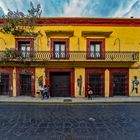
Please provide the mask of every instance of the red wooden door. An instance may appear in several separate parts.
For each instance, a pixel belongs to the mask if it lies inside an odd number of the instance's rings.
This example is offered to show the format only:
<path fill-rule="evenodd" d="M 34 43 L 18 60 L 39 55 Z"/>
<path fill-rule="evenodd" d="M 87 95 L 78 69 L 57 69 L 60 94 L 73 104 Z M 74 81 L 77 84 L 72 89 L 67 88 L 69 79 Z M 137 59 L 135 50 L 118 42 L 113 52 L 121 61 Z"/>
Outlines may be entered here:
<path fill-rule="evenodd" d="M 70 92 L 71 94 L 70 87 L 70 72 L 54 72 L 50 73 L 50 83 L 51 81 L 50 85 L 51 83 L 50 92 L 50 96 L 55 97 L 70 97 Z"/>

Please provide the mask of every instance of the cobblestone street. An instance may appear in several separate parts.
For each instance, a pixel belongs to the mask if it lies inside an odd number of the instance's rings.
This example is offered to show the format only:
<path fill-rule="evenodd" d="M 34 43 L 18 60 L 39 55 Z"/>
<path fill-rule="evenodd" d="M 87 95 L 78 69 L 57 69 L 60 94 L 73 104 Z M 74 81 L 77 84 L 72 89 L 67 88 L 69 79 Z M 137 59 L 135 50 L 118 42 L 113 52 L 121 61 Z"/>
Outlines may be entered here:
<path fill-rule="evenodd" d="M 26 104 L 0 104 L 0 140 L 140 140 L 140 104 L 115 104 L 79 105 L 48 105 Z"/>

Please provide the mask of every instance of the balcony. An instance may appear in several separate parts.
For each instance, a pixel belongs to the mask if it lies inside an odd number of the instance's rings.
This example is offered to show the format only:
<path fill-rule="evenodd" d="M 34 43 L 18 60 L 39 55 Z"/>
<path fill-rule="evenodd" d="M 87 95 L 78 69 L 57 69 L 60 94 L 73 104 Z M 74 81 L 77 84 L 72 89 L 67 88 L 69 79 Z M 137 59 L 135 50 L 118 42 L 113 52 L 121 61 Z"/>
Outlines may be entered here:
<path fill-rule="evenodd" d="M 7 55 L 6 51 L 0 51 L 0 61 L 35 61 L 90 61 L 109 62 L 107 61 L 113 62 L 111 61 L 118 62 L 135 62 L 139 61 L 139 52 L 123 52 L 125 51 L 119 52 L 111 51 L 100 53 L 102 52 L 97 52 L 93 54 L 86 51 L 70 51 L 66 53 L 64 52 L 57 52 L 41 51 L 33 51 L 27 52 L 15 51 L 14 53 L 8 54 Z"/>

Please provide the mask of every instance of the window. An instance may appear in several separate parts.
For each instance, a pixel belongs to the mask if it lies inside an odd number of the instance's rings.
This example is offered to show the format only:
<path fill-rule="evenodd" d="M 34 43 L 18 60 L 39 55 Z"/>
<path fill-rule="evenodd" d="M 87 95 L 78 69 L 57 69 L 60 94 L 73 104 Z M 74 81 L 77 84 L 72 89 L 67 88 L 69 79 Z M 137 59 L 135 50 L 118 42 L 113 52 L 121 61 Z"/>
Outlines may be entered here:
<path fill-rule="evenodd" d="M 53 39 L 51 40 L 52 44 L 52 48 L 51 46 L 52 50 L 52 58 L 55 59 L 67 59 L 68 57 L 68 39 Z"/>
<path fill-rule="evenodd" d="M 103 58 L 104 54 L 104 39 L 88 39 L 87 42 L 87 58 L 90 59 L 99 59 Z"/>
<path fill-rule="evenodd" d="M 63 42 L 55 42 L 54 45 L 54 58 L 66 58 L 66 44 Z"/>
<path fill-rule="evenodd" d="M 30 48 L 30 42 L 19 42 L 19 50 L 21 51 L 22 55 L 22 56 L 26 58 L 26 57 L 30 57 L 30 50 L 31 46 Z"/>
<path fill-rule="evenodd" d="M 22 57 L 26 58 L 30 57 L 30 51 L 34 50 L 33 49 L 33 39 L 31 38 L 17 38 L 16 41 L 16 50 L 17 50 L 21 51 Z"/>
<path fill-rule="evenodd" d="M 100 44 L 91 42 L 90 45 L 89 52 L 90 58 L 100 58 L 100 51 L 101 45 Z"/>

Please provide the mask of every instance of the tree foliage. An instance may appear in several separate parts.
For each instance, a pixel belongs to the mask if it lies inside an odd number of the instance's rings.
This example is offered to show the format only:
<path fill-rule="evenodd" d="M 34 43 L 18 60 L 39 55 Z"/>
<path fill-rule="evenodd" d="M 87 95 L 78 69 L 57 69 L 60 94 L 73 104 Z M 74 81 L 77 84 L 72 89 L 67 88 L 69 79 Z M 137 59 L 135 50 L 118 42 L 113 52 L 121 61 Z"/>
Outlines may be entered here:
<path fill-rule="evenodd" d="M 40 4 L 39 4 L 35 7 L 31 1 L 30 3 L 30 9 L 28 10 L 28 14 L 24 14 L 23 12 L 19 11 L 20 10 L 13 11 L 9 9 L 8 8 L 8 12 L 7 14 L 3 16 L 4 22 L 2 28 L 0 30 L 1 32 L 15 35 L 37 35 L 38 33 L 39 32 L 35 33 L 34 31 L 34 28 L 36 24 L 36 20 L 39 18 L 40 18 L 42 12 Z"/>

